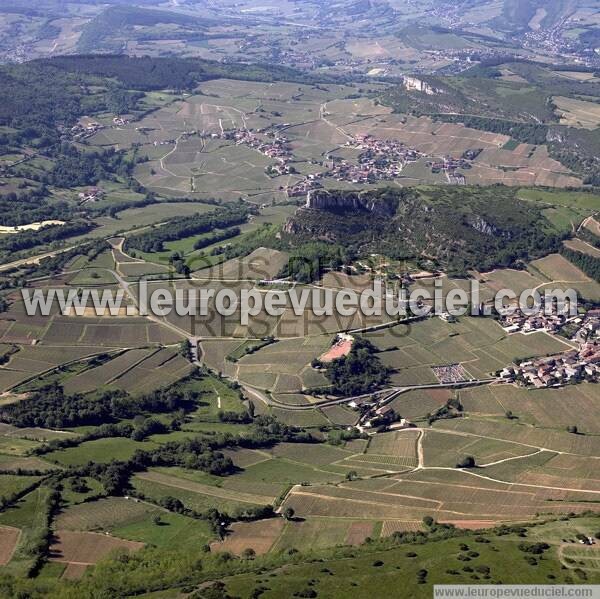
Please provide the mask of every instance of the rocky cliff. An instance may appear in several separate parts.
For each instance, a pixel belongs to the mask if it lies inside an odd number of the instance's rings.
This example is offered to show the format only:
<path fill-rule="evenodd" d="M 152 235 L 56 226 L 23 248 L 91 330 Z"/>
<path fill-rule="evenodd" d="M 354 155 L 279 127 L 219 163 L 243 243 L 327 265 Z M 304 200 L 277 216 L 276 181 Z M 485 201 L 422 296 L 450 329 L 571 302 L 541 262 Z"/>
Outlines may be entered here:
<path fill-rule="evenodd" d="M 372 193 L 348 192 L 340 192 L 342 191 L 331 192 L 327 190 L 319 189 L 308 193 L 305 209 L 319 210 L 339 213 L 352 212 L 367 212 L 377 216 L 390 217 L 395 215 L 398 204 L 398 198 L 375 197 Z"/>

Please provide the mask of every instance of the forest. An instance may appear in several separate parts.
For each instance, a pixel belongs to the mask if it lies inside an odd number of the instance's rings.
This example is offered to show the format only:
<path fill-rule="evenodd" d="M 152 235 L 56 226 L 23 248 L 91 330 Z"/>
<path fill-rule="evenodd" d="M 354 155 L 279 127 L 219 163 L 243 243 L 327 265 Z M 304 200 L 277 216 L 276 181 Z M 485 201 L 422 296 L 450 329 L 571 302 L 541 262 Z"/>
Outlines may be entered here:
<path fill-rule="evenodd" d="M 334 360 L 330 364 L 322 365 L 317 361 L 312 365 L 325 367 L 325 375 L 331 383 L 331 387 L 325 387 L 319 391 L 332 394 L 349 397 L 367 393 L 376 390 L 388 382 L 391 371 L 381 363 L 377 355 L 378 349 L 366 339 L 359 337 L 353 341 L 352 347 L 348 355 Z"/>
<path fill-rule="evenodd" d="M 563 247 L 561 250 L 561 254 L 571 262 L 581 269 L 586 275 L 598 282 L 600 282 L 600 258 L 599 258 Z"/>

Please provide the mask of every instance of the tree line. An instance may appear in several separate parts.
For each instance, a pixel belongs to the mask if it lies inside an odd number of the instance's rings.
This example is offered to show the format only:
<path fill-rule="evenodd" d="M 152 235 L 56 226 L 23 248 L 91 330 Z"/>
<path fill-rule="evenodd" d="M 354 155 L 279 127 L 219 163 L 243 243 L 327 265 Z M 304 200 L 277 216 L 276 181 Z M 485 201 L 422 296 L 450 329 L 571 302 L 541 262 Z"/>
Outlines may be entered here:
<path fill-rule="evenodd" d="M 242 202 L 221 208 L 209 213 L 175 218 L 171 219 L 161 226 L 153 228 L 138 235 L 128 237 L 126 241 L 127 250 L 138 250 L 144 252 L 159 252 L 164 251 L 164 246 L 166 242 L 174 241 L 195 235 L 210 232 L 216 229 L 223 229 L 242 224 L 247 221 L 251 210 Z"/>
<path fill-rule="evenodd" d="M 200 396 L 198 392 L 188 389 L 182 383 L 168 388 L 156 390 L 147 394 L 133 396 L 122 390 L 108 390 L 97 394 L 85 395 L 81 394 L 67 395 L 60 384 L 54 382 L 36 391 L 21 402 L 5 406 L 0 409 L 0 421 L 19 427 L 61 428 L 83 426 L 96 426 L 113 423 L 147 413 L 153 414 L 170 413 L 178 410 L 189 411 L 197 405 Z"/>
<path fill-rule="evenodd" d="M 588 276 L 598 282 L 600 282 L 600 258 L 597 258 L 591 255 L 572 250 L 566 247 L 562 247 L 560 253 L 579 268 Z"/>

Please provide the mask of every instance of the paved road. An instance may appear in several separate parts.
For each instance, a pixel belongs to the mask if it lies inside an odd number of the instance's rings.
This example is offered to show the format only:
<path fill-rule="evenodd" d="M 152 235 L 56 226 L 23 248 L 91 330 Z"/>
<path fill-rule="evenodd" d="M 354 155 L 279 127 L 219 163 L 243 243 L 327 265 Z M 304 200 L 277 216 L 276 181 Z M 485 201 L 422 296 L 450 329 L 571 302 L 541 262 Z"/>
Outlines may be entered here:
<path fill-rule="evenodd" d="M 267 395 L 262 391 L 254 387 L 240 383 L 246 392 L 271 407 L 276 407 L 292 411 L 304 411 L 348 403 L 355 401 L 367 400 L 375 395 L 384 395 L 388 393 L 387 397 L 383 397 L 379 402 L 383 405 L 387 403 L 399 395 L 412 390 L 425 389 L 452 388 L 462 388 L 490 384 L 498 381 L 500 379 L 491 378 L 453 383 L 448 383 L 428 384 L 399 387 L 392 387 L 368 394 L 319 401 L 308 404 L 293 405 L 280 402 Z"/>
<path fill-rule="evenodd" d="M 55 256 L 75 248 L 76 246 L 70 246 L 68 247 L 25 258 L 8 263 L 0 265 L 0 272 L 8 270 L 22 266 L 32 264 L 37 264 L 43 259 Z"/>

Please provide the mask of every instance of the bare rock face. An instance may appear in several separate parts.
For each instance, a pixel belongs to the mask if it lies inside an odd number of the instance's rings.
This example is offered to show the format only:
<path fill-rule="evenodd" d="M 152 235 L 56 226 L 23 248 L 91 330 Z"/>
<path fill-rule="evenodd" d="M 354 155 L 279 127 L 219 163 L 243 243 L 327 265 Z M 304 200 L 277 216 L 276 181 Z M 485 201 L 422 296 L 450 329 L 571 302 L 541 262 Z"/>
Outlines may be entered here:
<path fill-rule="evenodd" d="M 467 219 L 471 227 L 480 233 L 490 236 L 497 237 L 506 237 L 510 238 L 511 236 L 509 232 L 502 231 L 502 230 L 492 224 L 488 223 L 485 219 L 480 216 L 473 216 Z"/>
<path fill-rule="evenodd" d="M 490 224 L 481 217 L 479 216 L 474 216 L 469 219 L 471 227 L 472 227 L 477 231 L 483 234 L 488 235 L 494 235 L 498 233 L 497 228 Z"/>
<path fill-rule="evenodd" d="M 375 216 L 390 217 L 395 214 L 397 206 L 397 201 L 376 197 L 371 194 L 352 192 L 338 192 L 332 193 L 326 190 L 319 189 L 310 191 L 307 196 L 306 209 L 318 210 L 341 213 L 346 212 L 367 212 Z"/>

